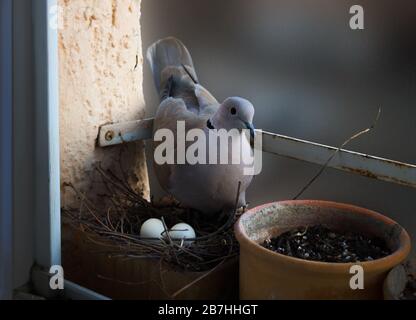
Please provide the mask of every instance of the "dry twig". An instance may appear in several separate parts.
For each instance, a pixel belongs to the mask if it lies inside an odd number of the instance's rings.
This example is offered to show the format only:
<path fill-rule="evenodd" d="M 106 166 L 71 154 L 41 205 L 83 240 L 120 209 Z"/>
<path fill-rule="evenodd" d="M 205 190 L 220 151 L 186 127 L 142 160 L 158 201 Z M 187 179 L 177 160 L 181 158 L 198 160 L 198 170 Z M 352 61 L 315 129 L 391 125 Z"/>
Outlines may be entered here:
<path fill-rule="evenodd" d="M 378 110 L 378 113 L 375 120 L 371 126 L 355 134 L 342 143 L 343 144 L 335 150 L 318 172 L 301 190 L 292 200 L 296 200 L 300 198 L 304 193 L 322 174 L 326 169 L 330 163 L 338 153 L 341 150 L 351 142 L 361 136 L 370 132 L 374 129 L 378 122 L 381 115 L 381 106 Z"/>

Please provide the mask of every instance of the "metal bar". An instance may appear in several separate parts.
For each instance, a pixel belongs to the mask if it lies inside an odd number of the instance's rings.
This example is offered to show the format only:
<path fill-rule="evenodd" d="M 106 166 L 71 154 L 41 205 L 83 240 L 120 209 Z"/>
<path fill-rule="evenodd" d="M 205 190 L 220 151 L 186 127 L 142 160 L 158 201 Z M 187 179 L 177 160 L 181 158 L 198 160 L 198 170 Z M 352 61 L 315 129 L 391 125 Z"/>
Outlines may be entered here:
<path fill-rule="evenodd" d="M 332 168 L 345 171 L 363 176 L 406 186 L 416 188 L 416 166 L 414 165 L 342 149 L 337 153 L 328 166 Z M 320 165 L 324 165 L 338 148 L 308 141 L 268 132 L 258 131 L 258 133 L 262 133 L 263 141 L 263 151 L 273 154 Z M 153 119 L 147 119 L 132 122 L 107 125 L 101 127 L 99 133 L 99 146 L 104 147 L 138 140 L 151 139 L 152 135 Z"/>
<path fill-rule="evenodd" d="M 35 81 L 36 103 L 35 134 L 36 192 L 35 215 L 35 258 L 37 263 L 48 268 L 53 265 L 61 265 L 60 202 L 60 177 L 59 154 L 59 109 L 58 46 L 58 30 L 49 24 L 49 15 L 50 9 L 57 5 L 57 0 L 38 0 L 33 2 L 34 49 L 35 57 Z"/>
<path fill-rule="evenodd" d="M 328 167 L 345 171 L 371 178 L 416 188 L 416 166 L 414 165 L 391 160 L 356 152 L 343 149 L 341 149 L 330 162 Z M 267 132 L 263 132 L 263 150 L 270 153 L 290 158 L 320 165 L 324 165 L 338 148 L 276 134 Z"/>
<path fill-rule="evenodd" d="M 106 125 L 101 127 L 99 130 L 98 143 L 100 147 L 106 147 L 120 144 L 130 142 L 141 140 L 147 140 L 152 138 L 153 119 L 145 119 L 143 120 L 132 121 L 126 122 Z"/>
<path fill-rule="evenodd" d="M 12 299 L 13 259 L 13 246 L 12 237 L 13 227 L 12 223 L 13 219 L 13 211 L 12 204 L 13 200 L 12 189 L 13 191 L 12 176 L 13 169 L 12 160 L 13 155 L 12 140 L 12 125 L 13 121 L 12 116 L 12 65 L 13 60 L 12 55 L 12 0 L 0 1 L 0 102 L 0 151 L 1 155 L 0 160 L 0 300 L 8 299 Z"/>

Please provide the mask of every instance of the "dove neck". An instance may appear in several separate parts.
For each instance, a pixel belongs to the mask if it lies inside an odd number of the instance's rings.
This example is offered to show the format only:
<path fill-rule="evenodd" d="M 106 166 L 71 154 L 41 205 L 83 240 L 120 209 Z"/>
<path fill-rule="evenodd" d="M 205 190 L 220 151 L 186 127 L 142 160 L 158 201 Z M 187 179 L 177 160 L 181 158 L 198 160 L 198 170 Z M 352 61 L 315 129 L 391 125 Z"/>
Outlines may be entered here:
<path fill-rule="evenodd" d="M 221 118 L 217 111 L 217 113 L 210 119 L 209 118 L 208 125 L 211 126 L 211 129 L 226 129 L 224 125 L 223 121 L 221 121 Z"/>

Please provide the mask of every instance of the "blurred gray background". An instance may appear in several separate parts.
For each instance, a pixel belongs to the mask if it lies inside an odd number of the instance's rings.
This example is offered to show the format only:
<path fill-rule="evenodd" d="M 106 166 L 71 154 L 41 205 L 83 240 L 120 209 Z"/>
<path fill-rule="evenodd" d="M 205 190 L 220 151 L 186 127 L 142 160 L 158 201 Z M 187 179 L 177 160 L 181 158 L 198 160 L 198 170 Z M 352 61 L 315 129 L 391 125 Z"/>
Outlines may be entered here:
<path fill-rule="evenodd" d="M 367 127 L 374 121 L 378 108 L 382 106 L 382 116 L 376 129 L 370 134 L 352 142 L 347 149 L 416 164 L 416 3 L 411 1 L 383 1 L 259 0 L 142 0 L 142 32 L 144 49 L 161 37 L 175 36 L 184 42 L 192 54 L 201 83 L 221 101 L 227 97 L 237 95 L 249 99 L 256 107 L 255 126 L 261 129 L 325 144 L 337 146 L 354 133 Z M 379 211 L 396 220 L 408 230 L 416 245 L 416 190 L 328 169 L 301 198 L 331 200 L 350 203 Z M 318 170 L 319 166 L 265 154 L 262 174 L 255 179 L 248 192 L 248 200 L 252 206 L 277 200 L 292 199 Z M 153 116 L 158 103 L 149 69 L 146 64 L 144 85 L 148 117 Z M 355 4 L 363 5 L 365 12 L 365 31 L 349 29 L 349 8 Z M 162 194 L 160 188 L 150 169 L 152 194 L 157 198 Z"/>

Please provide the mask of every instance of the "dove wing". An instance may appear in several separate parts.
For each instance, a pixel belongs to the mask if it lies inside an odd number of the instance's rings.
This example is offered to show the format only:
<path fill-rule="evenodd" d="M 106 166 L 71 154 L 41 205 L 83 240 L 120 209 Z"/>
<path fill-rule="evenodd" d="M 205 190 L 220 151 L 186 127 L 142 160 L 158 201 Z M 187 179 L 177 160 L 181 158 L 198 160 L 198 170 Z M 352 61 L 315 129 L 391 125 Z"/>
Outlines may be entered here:
<path fill-rule="evenodd" d="M 154 126 L 154 133 L 160 129 L 168 129 L 172 131 L 176 140 L 177 134 L 177 121 L 185 121 L 186 127 L 186 131 L 196 128 L 205 129 L 209 114 L 205 116 L 198 115 L 188 109 L 185 103 L 182 99 L 174 98 L 168 98 L 161 103 L 155 117 Z M 169 192 L 171 188 L 171 178 L 176 166 L 168 163 L 163 165 L 155 165 L 155 170 L 161 184 L 164 189 Z M 153 144 L 154 149 L 163 142 L 154 141 Z M 176 142 L 174 150 L 176 156 Z"/>
<path fill-rule="evenodd" d="M 208 113 L 208 114 L 212 115 L 218 108 L 219 104 L 215 97 L 206 89 L 202 86 L 198 84 L 195 84 L 195 89 L 194 91 L 197 98 L 201 113 L 204 114 Z M 211 110 L 213 106 L 214 110 Z"/>

